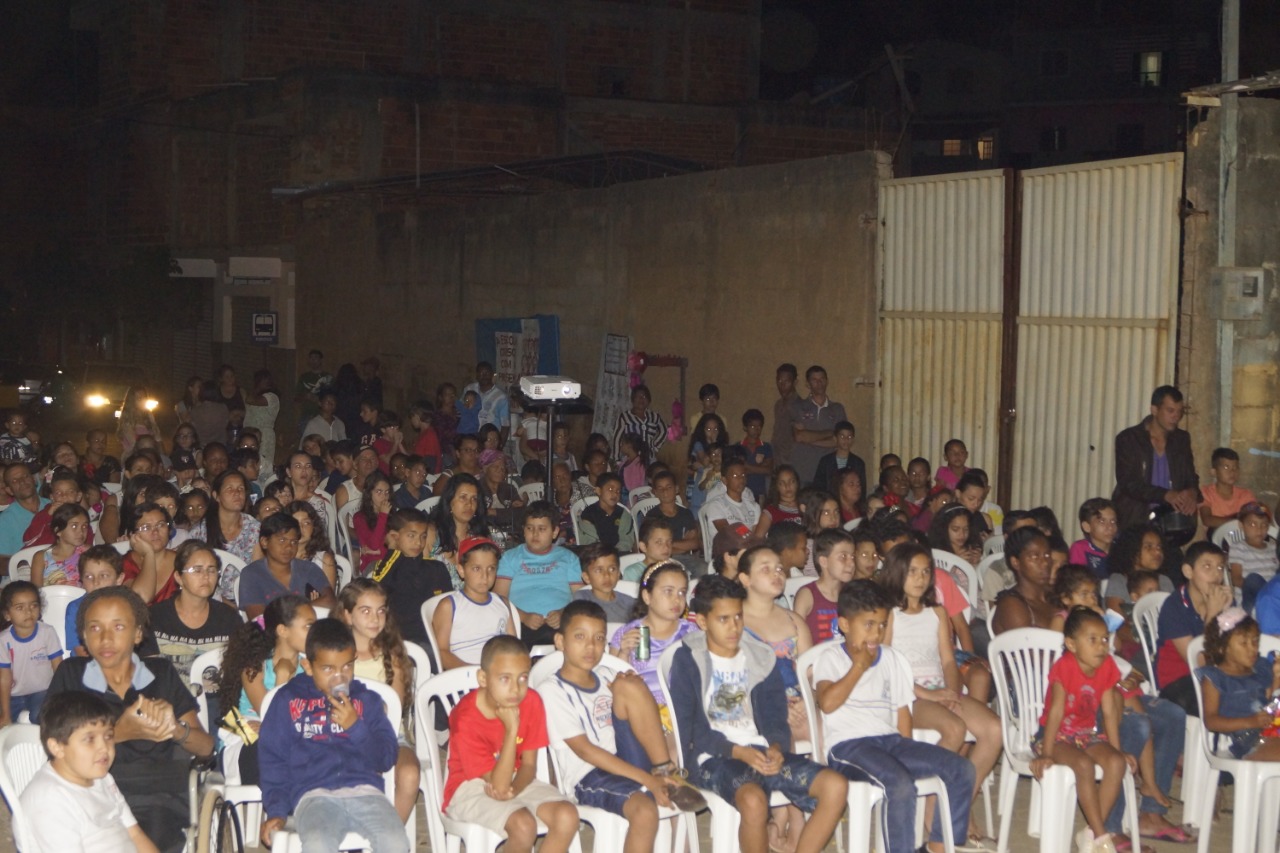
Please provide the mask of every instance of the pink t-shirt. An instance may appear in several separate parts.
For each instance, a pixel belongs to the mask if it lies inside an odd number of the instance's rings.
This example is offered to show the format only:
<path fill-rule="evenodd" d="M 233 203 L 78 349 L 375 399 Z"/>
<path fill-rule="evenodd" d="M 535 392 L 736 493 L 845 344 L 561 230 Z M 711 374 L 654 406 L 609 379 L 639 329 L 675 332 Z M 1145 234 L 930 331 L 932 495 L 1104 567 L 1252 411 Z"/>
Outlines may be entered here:
<path fill-rule="evenodd" d="M 1233 486 L 1232 494 L 1229 499 L 1225 499 L 1220 496 L 1216 484 L 1209 484 L 1201 487 L 1201 493 L 1204 499 L 1204 503 L 1208 506 L 1212 515 L 1222 517 L 1233 517 L 1237 515 L 1242 507 L 1249 503 L 1258 501 L 1252 491 L 1238 486 Z"/>
<path fill-rule="evenodd" d="M 1105 692 L 1119 683 L 1121 677 L 1118 666 L 1109 655 L 1090 677 L 1084 674 L 1075 655 L 1068 650 L 1051 667 L 1049 675 L 1050 690 L 1039 723 L 1044 727 L 1048 715 L 1053 683 L 1060 683 L 1065 693 L 1064 715 L 1058 735 L 1059 740 L 1068 739 L 1079 733 L 1094 731 L 1097 727 L 1097 718 L 1101 700 Z"/>
<path fill-rule="evenodd" d="M 944 486 L 949 489 L 954 491 L 958 485 L 959 476 L 953 473 L 949 467 L 945 464 L 938 467 L 934 476 L 935 484 Z M 963 472 L 971 470 L 966 467 Z"/>

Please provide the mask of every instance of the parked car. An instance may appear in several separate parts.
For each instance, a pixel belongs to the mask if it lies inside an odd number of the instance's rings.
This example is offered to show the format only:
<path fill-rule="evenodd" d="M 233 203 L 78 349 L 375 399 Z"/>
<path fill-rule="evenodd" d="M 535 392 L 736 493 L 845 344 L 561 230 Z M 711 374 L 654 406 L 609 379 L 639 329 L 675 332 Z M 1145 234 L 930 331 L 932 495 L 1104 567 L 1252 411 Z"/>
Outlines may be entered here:
<path fill-rule="evenodd" d="M 50 384 L 42 398 L 51 409 L 60 414 L 81 415 L 96 423 L 109 412 L 118 420 L 127 392 L 134 387 L 152 389 L 144 370 L 136 365 L 99 362 L 89 362 L 79 371 L 64 371 Z M 160 403 L 154 396 L 147 399 L 147 408 L 153 412 Z"/>
<path fill-rule="evenodd" d="M 12 361 L 0 361 L 0 408 L 14 408 L 35 409 L 44 403 L 42 399 L 48 385 L 55 379 L 59 371 L 54 367 L 28 364 Z"/>

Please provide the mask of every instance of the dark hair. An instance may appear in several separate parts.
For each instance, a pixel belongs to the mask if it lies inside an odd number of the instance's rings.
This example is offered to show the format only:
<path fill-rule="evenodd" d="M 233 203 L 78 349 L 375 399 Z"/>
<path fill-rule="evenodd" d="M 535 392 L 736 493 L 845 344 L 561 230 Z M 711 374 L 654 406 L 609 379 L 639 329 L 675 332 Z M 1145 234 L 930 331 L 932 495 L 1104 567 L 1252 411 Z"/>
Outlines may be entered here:
<path fill-rule="evenodd" d="M 426 513 L 415 508 L 395 508 L 388 515 L 386 531 L 397 531 L 402 529 L 408 524 L 416 523 L 426 525 L 430 523 Z"/>
<path fill-rule="evenodd" d="M 307 515 L 312 525 L 312 534 L 303 545 L 303 553 L 310 559 L 323 552 L 331 551 L 332 547 L 329 541 L 326 528 L 314 506 L 304 500 L 295 500 L 283 508 L 283 514 L 287 514 L 291 517 L 298 513 L 303 513 Z M 300 524 L 298 529 L 301 536 Z"/>
<path fill-rule="evenodd" d="M 371 642 L 371 649 L 375 658 L 379 656 L 383 658 L 383 668 L 384 679 L 387 684 L 393 684 L 395 671 L 397 667 L 407 674 L 411 673 L 414 665 L 408 655 L 402 634 L 393 610 L 388 606 L 383 628 Z M 338 605 L 344 613 L 350 615 L 355 609 L 362 594 L 369 592 L 381 595 L 385 604 L 389 597 L 387 589 L 379 582 L 371 578 L 363 577 L 354 579 L 344 587 L 338 595 Z"/>
<path fill-rule="evenodd" d="M 806 488 L 797 495 L 797 503 L 801 511 L 802 523 L 807 533 L 811 536 L 815 536 L 821 532 L 820 521 L 823 506 L 829 501 L 839 504 L 837 499 L 824 490 L 816 488 Z"/>
<path fill-rule="evenodd" d="M 6 626 L 12 623 L 7 615 L 14 599 L 18 593 L 28 592 L 34 595 L 43 610 L 43 598 L 39 587 L 29 581 L 13 580 L 0 591 L 0 616 Z"/>
<path fill-rule="evenodd" d="M 931 551 L 914 543 L 907 542 L 896 546 L 885 556 L 882 569 L 877 578 L 896 607 L 905 609 L 908 603 L 904 587 L 912 561 L 917 557 L 925 556 L 932 570 L 933 564 Z M 921 604 L 925 607 L 937 606 L 937 602 L 934 576 L 931 570 L 927 588 L 921 598 Z"/>
<path fill-rule="evenodd" d="M 117 599 L 126 602 L 132 612 L 137 628 L 145 630 L 149 624 L 149 612 L 146 604 L 131 588 L 120 585 L 112 585 L 90 592 L 81 599 L 81 604 L 76 617 L 76 630 L 78 636 L 83 637 L 86 618 L 92 606 L 102 599 Z M 7 609 L 8 599 L 0 599 L 0 609 Z M 15 583 L 11 583 L 5 590 L 6 593 Z"/>
<path fill-rule="evenodd" d="M 582 572 L 586 573 L 591 564 L 597 560 L 612 556 L 617 559 L 620 555 L 616 547 L 600 542 L 595 542 L 583 546 L 578 549 L 577 554 Z"/>
<path fill-rule="evenodd" d="M 1095 622 L 1106 627 L 1105 619 L 1094 610 L 1086 607 L 1078 606 L 1072 608 L 1065 621 L 1063 628 L 1064 638 L 1074 638 L 1086 623 Z"/>
<path fill-rule="evenodd" d="M 1144 582 L 1148 580 L 1156 581 L 1158 589 L 1160 578 L 1164 576 L 1158 571 L 1154 571 L 1136 570 L 1129 573 L 1126 582 L 1126 591 L 1131 595 L 1139 590 Z"/>
<path fill-rule="evenodd" d="M 273 655 L 277 638 L 277 628 L 282 625 L 287 626 L 293 622 L 302 606 L 310 606 L 309 602 L 299 595 L 287 594 L 274 599 L 265 606 L 262 627 L 255 621 L 250 621 L 238 627 L 230 638 L 218 676 L 218 691 L 220 707 L 231 708 L 238 706 L 243 687 L 242 676 L 255 677 L 262 669 L 265 660 Z"/>
<path fill-rule="evenodd" d="M 375 470 L 367 475 L 363 484 L 360 504 L 357 513 L 363 517 L 369 530 L 373 530 L 376 526 L 378 521 L 373 500 L 373 491 L 379 484 L 385 483 L 390 490 L 392 486 L 390 479 L 379 470 Z"/>
<path fill-rule="evenodd" d="M 89 517 L 88 512 L 79 504 L 61 504 L 51 515 L 50 527 L 51 531 L 55 536 L 64 530 L 69 525 L 70 521 L 78 516 L 83 516 L 88 521 Z"/>
<path fill-rule="evenodd" d="M 490 434 L 496 434 L 499 440 L 497 449 L 501 452 L 502 445 L 501 438 L 501 430 L 495 425 L 491 423 L 487 423 L 480 426 L 477 436 L 479 444 L 482 449 L 487 442 L 487 439 Z"/>
<path fill-rule="evenodd" d="M 212 547 L 225 549 L 227 540 L 220 524 L 219 513 L 215 512 L 211 515 L 205 514 L 206 539 Z M 217 502 L 217 496 L 223 488 L 228 480 L 232 478 L 238 478 L 244 486 L 247 494 L 248 490 L 248 482 L 246 477 L 234 467 L 229 467 L 217 476 L 211 485 L 215 502 Z"/>
<path fill-rule="evenodd" d="M 981 474 L 974 469 L 971 469 L 963 474 L 958 480 L 954 491 L 957 493 L 966 489 L 975 487 L 985 489 L 987 484 Z"/>
<path fill-rule="evenodd" d="M 464 485 L 474 488 L 479 496 L 481 492 L 480 485 L 474 476 L 463 472 L 458 472 L 449 478 L 439 501 L 431 516 L 442 551 L 446 553 L 456 552 L 458 544 L 456 532 L 456 525 L 451 514 L 450 506 L 459 488 Z M 468 526 L 468 535 L 487 537 L 489 533 L 483 512 L 479 508 Z"/>
<path fill-rule="evenodd" d="M 1227 648 L 1230 638 L 1238 632 L 1260 635 L 1260 625 L 1252 616 L 1246 615 L 1233 627 L 1223 633 L 1216 618 L 1208 621 L 1205 626 L 1204 637 L 1204 651 L 1207 661 L 1214 665 L 1220 665 L 1225 659 Z M 43 720 L 44 712 L 42 708 L 41 716 Z"/>
<path fill-rule="evenodd" d="M 1209 555 L 1215 555 L 1226 559 L 1226 554 L 1221 548 L 1212 542 L 1205 540 L 1193 544 L 1184 552 L 1182 564 L 1193 566 L 1202 556 Z"/>
<path fill-rule="evenodd" d="M 280 494 L 288 489 L 292 497 L 292 487 L 290 481 L 286 478 L 279 478 L 268 484 L 263 490 L 263 498 L 276 498 L 278 501 Z"/>
<path fill-rule="evenodd" d="M 1062 608 L 1066 607 L 1065 600 L 1087 583 L 1093 584 L 1096 590 L 1098 586 L 1098 579 L 1088 567 L 1076 564 L 1069 564 L 1060 568 L 1055 576 L 1049 597 L 1050 602 Z"/>
<path fill-rule="evenodd" d="M 912 531 L 902 513 L 895 508 L 886 507 L 879 510 L 863 525 L 859 529 L 865 526 L 870 534 L 875 538 L 878 548 L 888 541 L 910 535 Z"/>
<path fill-rule="evenodd" d="M 1039 506 L 1026 511 L 1034 520 L 1036 525 L 1047 537 L 1055 535 L 1061 537 L 1062 533 L 1061 527 L 1055 512 L 1049 506 Z"/>
<path fill-rule="evenodd" d="M 487 672 L 496 657 L 503 655 L 521 655 L 527 658 L 530 654 L 518 638 L 507 634 L 497 634 L 486 641 L 482 649 L 480 664 L 481 670 Z"/>
<path fill-rule="evenodd" d="M 602 488 L 609 483 L 613 482 L 617 482 L 621 488 L 623 484 L 623 480 L 617 473 L 610 471 L 605 471 L 598 476 L 596 482 L 596 488 Z"/>
<path fill-rule="evenodd" d="M 853 543 L 853 537 L 846 531 L 840 528 L 822 530 L 813 540 L 813 557 L 814 565 L 821 577 L 822 568 L 819 562 L 819 558 L 827 558 L 838 545 L 844 543 Z M 770 528 L 769 535 L 771 536 L 774 528 Z"/>
<path fill-rule="evenodd" d="M 785 373 L 790 375 L 793 381 L 798 378 L 798 370 L 795 364 L 789 363 L 783 363 L 776 368 L 775 375 L 779 373 Z"/>
<path fill-rule="evenodd" d="M 958 446 L 967 450 L 965 442 L 957 438 L 951 438 L 944 445 L 944 454 L 954 446 Z"/>
<path fill-rule="evenodd" d="M 720 397 L 720 392 L 719 387 L 712 383 L 705 383 L 699 388 L 698 397 L 700 399 L 709 395 L 713 395 L 718 398 Z"/>
<path fill-rule="evenodd" d="M 887 611 L 893 609 L 893 603 L 888 593 L 878 582 L 868 579 L 854 579 L 845 584 L 840 591 L 837 603 L 837 612 L 840 617 L 848 619 L 860 613 L 883 609 Z"/>
<path fill-rule="evenodd" d="M 1211 461 L 1211 466 L 1216 466 L 1218 462 L 1222 460 L 1234 461 L 1239 462 L 1239 456 L 1237 452 L 1230 448 L 1224 447 L 1219 447 L 1212 452 Z"/>
<path fill-rule="evenodd" d="M 531 503 L 524 512 L 523 518 L 524 524 L 534 519 L 544 519 L 550 522 L 553 528 L 558 526 L 558 512 L 551 502 L 544 500 L 538 500 Z"/>
<path fill-rule="evenodd" d="M 759 423 L 763 424 L 765 419 L 763 413 L 758 409 L 752 408 L 745 411 L 741 418 L 743 427 L 746 428 L 752 423 Z"/>
<path fill-rule="evenodd" d="M 777 554 L 778 552 L 767 544 L 757 544 L 743 550 L 739 556 L 738 569 L 739 576 L 751 573 L 752 566 L 756 558 L 765 552 L 771 552 Z"/>
<path fill-rule="evenodd" d="M 1010 510 L 1006 512 L 1002 521 L 1001 532 L 1006 536 L 1014 530 L 1017 523 L 1029 520 L 1034 524 L 1035 520 L 1031 513 L 1025 510 Z"/>
<path fill-rule="evenodd" d="M 1182 403 L 1184 400 L 1182 393 L 1175 387 L 1171 385 L 1161 385 L 1153 391 L 1150 405 L 1158 407 L 1164 402 L 1166 398 L 1171 399 L 1176 403 Z"/>
<path fill-rule="evenodd" d="M 196 552 L 205 551 L 211 553 L 218 568 L 222 569 L 222 562 L 216 551 L 206 543 L 197 539 L 188 539 L 178 546 L 175 552 L 173 572 L 179 575 Z"/>
<path fill-rule="evenodd" d="M 1081 504 L 1078 513 L 1078 521 L 1083 524 L 1097 517 L 1106 509 L 1111 509 L 1114 513 L 1115 509 L 1114 504 L 1108 499 L 1101 497 L 1089 498 Z"/>
<path fill-rule="evenodd" d="M 301 534 L 300 526 L 291 514 L 282 511 L 272 515 L 260 523 L 260 539 L 264 540 L 281 533 L 292 531 Z"/>
<path fill-rule="evenodd" d="M 245 447 L 239 447 L 230 453 L 229 458 L 229 464 L 231 468 L 239 469 L 251 463 L 260 462 L 260 455 L 257 449 Z"/>
<path fill-rule="evenodd" d="M 67 744 L 74 733 L 82 727 L 97 723 L 103 723 L 109 726 L 114 725 L 115 715 L 110 705 L 96 693 L 80 690 L 68 690 L 47 698 L 40 709 L 39 720 L 41 742 L 50 758 L 54 758 L 47 748 L 47 741 L 52 740 L 60 744 Z"/>
<path fill-rule="evenodd" d="M 958 517 L 962 516 L 966 518 L 969 524 L 969 533 L 965 545 L 976 545 L 978 529 L 974 522 L 973 514 L 962 505 L 958 504 L 951 504 L 936 513 L 931 521 L 927 536 L 930 547 L 950 553 L 954 553 L 954 549 L 950 542 L 949 529 L 951 523 Z"/>
<path fill-rule="evenodd" d="M 660 531 L 664 530 L 674 535 L 674 529 L 671 521 L 664 516 L 659 512 L 650 512 L 644 518 L 640 526 L 639 535 L 639 542 L 647 542 L 650 536 L 656 531 Z"/>
<path fill-rule="evenodd" d="M 564 606 L 561 612 L 559 626 L 555 631 L 563 635 L 574 618 L 589 618 L 600 622 L 607 626 L 608 622 L 606 613 L 600 605 L 594 601 L 588 600 L 575 600 Z"/>
<path fill-rule="evenodd" d="M 705 434 L 706 425 L 713 420 L 719 427 L 719 437 L 713 445 L 704 445 L 704 450 L 709 454 L 712 448 L 717 446 L 722 447 L 727 444 L 727 428 L 722 418 L 712 412 L 701 416 L 697 422 L 690 437 L 690 456 L 693 457 L 693 445 L 706 441 Z"/>
<path fill-rule="evenodd" d="M 769 532 L 764 534 L 764 543 L 780 554 L 796 544 L 796 539 L 803 537 L 808 538 L 808 532 L 798 524 L 793 521 L 784 521 L 780 524 L 769 525 Z M 785 566 L 790 569 L 795 566 Z M 828 533 L 824 529 L 822 533 Z"/>
<path fill-rule="evenodd" d="M 819 372 L 826 374 L 827 372 L 824 367 L 815 364 L 808 367 L 805 372 L 806 382 L 814 374 Z"/>
<path fill-rule="evenodd" d="M 632 610 L 631 619 L 641 619 L 648 615 L 649 606 L 644 600 L 643 593 L 647 591 L 651 594 L 659 577 L 670 572 L 678 572 L 688 580 L 688 573 L 682 563 L 674 559 L 668 559 L 647 567 L 641 579 L 635 605 Z"/>
<path fill-rule="evenodd" d="M 778 482 L 783 473 L 790 473 L 795 477 L 797 488 L 796 500 L 798 501 L 801 486 L 800 479 L 796 470 L 792 465 L 783 464 L 776 467 L 771 478 L 767 495 L 764 502 L 761 506 L 780 506 L 781 497 L 778 487 Z"/>
<path fill-rule="evenodd" d="M 308 632 L 305 645 L 305 655 L 313 663 L 320 651 L 340 652 L 357 647 L 350 628 L 338 618 L 326 617 L 316 621 Z"/>
<path fill-rule="evenodd" d="M 1045 542 L 1047 548 L 1049 539 L 1038 527 L 1024 527 L 1016 530 L 1007 535 L 1004 544 L 1004 552 L 1007 558 L 1016 558 L 1020 560 L 1027 547 L 1038 539 Z"/>
<path fill-rule="evenodd" d="M 725 599 L 744 601 L 747 597 L 747 592 L 744 586 L 736 580 L 731 580 L 721 575 L 715 574 L 710 574 L 700 578 L 689 606 L 690 612 L 700 615 L 708 615 L 713 607 L 716 600 Z"/>
<path fill-rule="evenodd" d="M 649 453 L 649 449 L 647 443 L 641 435 L 633 431 L 626 431 L 619 437 L 618 444 L 620 450 L 624 442 L 631 446 L 637 452 L 637 457 L 641 463 L 647 466 L 649 461 L 648 457 Z"/>
<path fill-rule="evenodd" d="M 142 517 L 147 514 L 153 512 L 157 512 L 161 514 L 167 524 L 172 525 L 172 519 L 166 509 L 158 504 L 150 501 L 148 501 L 136 506 L 132 517 L 127 525 L 123 527 L 123 532 L 129 535 L 136 533 Z"/>
<path fill-rule="evenodd" d="M 909 471 L 913 467 L 919 464 L 924 466 L 929 474 L 932 475 L 932 466 L 928 459 L 918 456 L 911 459 L 905 467 L 905 470 Z"/>
<path fill-rule="evenodd" d="M 882 471 L 888 467 L 892 467 L 888 463 L 891 461 L 901 468 L 901 457 L 895 453 L 890 452 L 882 455 L 879 461 L 879 467 Z"/>
<path fill-rule="evenodd" d="M 101 562 L 110 565 L 118 577 L 123 571 L 123 555 L 111 545 L 104 544 L 90 547 L 80 555 L 79 565 L 84 566 L 91 561 Z"/>
<path fill-rule="evenodd" d="M 524 463 L 520 470 L 520 475 L 522 480 L 528 480 L 536 482 L 543 482 L 546 478 L 546 467 L 542 462 L 536 459 L 530 459 Z M 420 457 L 411 457 L 410 466 L 414 464 L 425 464 L 425 461 Z"/>
<path fill-rule="evenodd" d="M 856 434 L 856 430 L 854 426 L 850 421 L 844 420 L 835 423 L 833 427 L 833 434 L 838 433 L 843 430 L 847 430 Z"/>

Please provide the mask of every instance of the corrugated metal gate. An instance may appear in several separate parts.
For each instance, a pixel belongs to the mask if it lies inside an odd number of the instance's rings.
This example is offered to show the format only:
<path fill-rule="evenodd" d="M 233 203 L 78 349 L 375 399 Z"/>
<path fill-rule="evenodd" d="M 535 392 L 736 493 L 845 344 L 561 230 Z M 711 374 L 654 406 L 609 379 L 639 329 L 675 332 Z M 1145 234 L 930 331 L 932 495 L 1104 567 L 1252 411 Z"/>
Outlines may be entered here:
<path fill-rule="evenodd" d="M 925 456 L 938 465 L 945 440 L 954 436 L 968 443 L 971 464 L 989 471 L 1000 503 L 1020 507 L 1049 504 L 1068 528 L 1080 502 L 1089 497 L 1110 494 L 1114 481 L 1113 436 L 1145 413 L 1150 390 L 1174 377 L 1182 154 L 1168 154 L 1014 173 L 984 172 L 890 181 L 881 186 L 881 379 L 878 403 L 880 452 Z M 1001 428 L 1002 406 L 1013 415 Z"/>

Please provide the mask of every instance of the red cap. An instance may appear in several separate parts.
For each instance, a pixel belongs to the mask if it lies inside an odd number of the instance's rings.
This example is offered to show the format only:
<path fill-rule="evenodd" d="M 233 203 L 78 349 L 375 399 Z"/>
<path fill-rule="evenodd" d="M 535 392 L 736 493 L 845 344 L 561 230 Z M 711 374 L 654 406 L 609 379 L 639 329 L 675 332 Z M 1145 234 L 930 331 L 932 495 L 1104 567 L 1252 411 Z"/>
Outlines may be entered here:
<path fill-rule="evenodd" d="M 461 562 L 467 553 L 476 547 L 482 545 L 491 545 L 501 551 L 493 540 L 486 537 L 469 537 L 461 541 L 458 547 L 458 561 Z"/>

